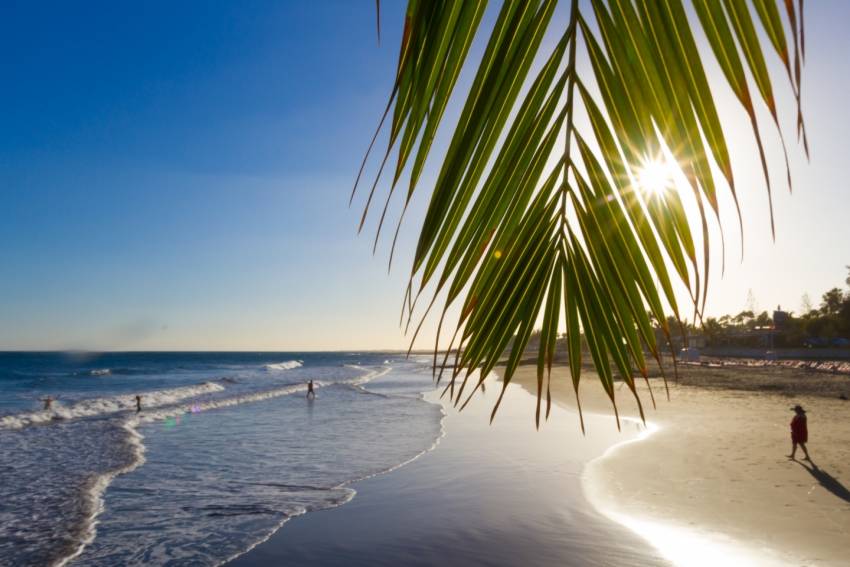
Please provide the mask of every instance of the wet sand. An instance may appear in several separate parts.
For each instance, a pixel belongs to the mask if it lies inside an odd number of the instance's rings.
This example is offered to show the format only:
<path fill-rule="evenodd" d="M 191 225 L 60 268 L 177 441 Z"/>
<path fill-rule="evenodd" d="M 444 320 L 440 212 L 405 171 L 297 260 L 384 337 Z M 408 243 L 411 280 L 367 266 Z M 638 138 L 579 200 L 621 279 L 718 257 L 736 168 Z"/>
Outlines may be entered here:
<path fill-rule="evenodd" d="M 668 565 L 654 549 L 638 536 L 600 514 L 585 497 L 581 479 L 587 463 L 600 456 L 610 445 L 635 436 L 635 432 L 619 435 L 609 417 L 588 418 L 596 433 L 582 438 L 573 411 L 560 407 L 553 408 L 551 420 L 538 432 L 533 425 L 534 398 L 517 385 L 510 386 L 494 425 L 489 425 L 489 413 L 501 385 L 490 379 L 486 394 L 460 413 L 446 405 L 445 434 L 435 449 L 402 468 L 352 485 L 358 494 L 342 507 L 309 513 L 292 519 L 267 541 L 228 565 L 235 567 L 275 565 L 474 565 L 513 566 L 517 565 L 646 566 Z"/>
<path fill-rule="evenodd" d="M 734 561 L 734 565 L 850 565 L 850 403 L 831 394 L 847 385 L 835 379 L 748 369 L 687 370 L 681 384 L 670 382 L 670 401 L 666 400 L 661 380 L 651 380 L 658 407 L 653 411 L 646 386 L 639 386 L 648 421 L 658 429 L 639 442 L 624 444 L 590 465 L 585 476 L 586 495 L 609 517 L 625 524 L 657 546 L 667 558 L 679 565 L 715 565 L 719 561 Z M 791 407 L 798 402 L 808 409 L 809 448 L 814 464 L 789 460 Z M 612 415 L 610 402 L 592 372 L 585 371 L 580 391 L 583 410 Z M 576 399 L 565 367 L 554 369 L 552 392 L 555 404 L 574 409 Z M 628 389 L 619 382 L 616 397 L 621 416 L 638 416 L 636 406 Z M 527 365 L 519 370 L 514 382 L 536 393 L 536 369 Z M 795 384 L 800 384 L 804 395 L 795 395 Z"/>

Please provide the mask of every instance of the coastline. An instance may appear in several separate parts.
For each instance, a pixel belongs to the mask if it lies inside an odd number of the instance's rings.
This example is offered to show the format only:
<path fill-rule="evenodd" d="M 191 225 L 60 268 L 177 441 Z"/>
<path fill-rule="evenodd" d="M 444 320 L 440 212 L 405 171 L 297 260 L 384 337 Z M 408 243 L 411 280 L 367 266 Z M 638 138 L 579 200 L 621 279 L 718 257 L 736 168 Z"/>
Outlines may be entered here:
<path fill-rule="evenodd" d="M 446 414 L 445 410 L 441 405 L 440 432 L 431 445 L 409 459 L 383 470 L 375 472 L 359 478 L 349 480 L 332 488 L 343 489 L 348 491 L 347 498 L 338 502 L 332 507 L 318 509 L 305 509 L 301 513 L 288 517 L 281 521 L 275 529 L 265 537 L 257 541 L 246 549 L 220 562 L 219 565 L 237 565 L 239 561 L 251 561 L 253 550 L 275 537 L 282 528 L 289 522 L 300 517 L 311 513 L 324 511 L 329 512 L 346 505 L 357 496 L 357 491 L 353 486 L 365 481 L 391 473 L 404 467 L 437 448 L 441 441 L 446 436 L 445 422 Z M 371 377 L 367 381 L 354 383 L 356 388 L 361 384 L 384 374 L 385 372 Z M 393 370 L 389 367 L 387 372 Z"/>
<path fill-rule="evenodd" d="M 641 438 L 620 441 L 586 466 L 583 481 L 586 495 L 601 513 L 643 537 L 675 564 L 689 566 L 714 565 L 731 557 L 743 565 L 846 565 L 846 550 L 850 542 L 850 495 L 847 491 L 850 456 L 850 424 L 846 418 L 850 405 L 841 400 L 810 395 L 795 397 L 773 393 L 687 386 L 670 383 L 670 402 L 666 398 L 661 380 L 651 380 L 658 408 L 652 409 L 646 385 L 638 385 L 649 428 Z M 810 450 L 817 467 L 787 460 L 789 408 L 792 401 L 814 409 L 810 427 L 813 433 Z M 611 405 L 592 371 L 585 370 L 580 391 L 584 415 L 605 414 L 613 424 Z M 554 404 L 576 411 L 575 394 L 562 366 L 553 369 L 552 395 Z M 639 420 L 636 403 L 623 383 L 616 383 L 616 397 L 622 422 Z M 520 366 L 512 381 L 536 394 L 536 366 Z M 745 380 L 746 369 L 733 369 L 739 379 Z"/>
<path fill-rule="evenodd" d="M 96 399 L 106 402 L 107 414 L 121 420 L 119 426 L 127 434 L 124 442 L 128 448 L 129 460 L 121 466 L 95 474 L 87 484 L 82 503 L 85 515 L 78 528 L 79 533 L 62 553 L 47 563 L 55 567 L 62 567 L 69 564 L 75 564 L 97 537 L 100 517 L 106 510 L 106 494 L 115 479 L 131 473 L 146 463 L 147 448 L 144 436 L 140 430 L 142 426 L 163 421 L 167 418 L 189 414 L 197 414 L 212 410 L 218 410 L 248 403 L 265 401 L 302 392 L 307 388 L 305 384 L 293 384 L 254 393 L 239 394 L 229 398 L 192 402 L 191 407 L 184 402 L 187 392 L 194 393 L 200 388 L 202 392 L 223 392 L 224 388 L 215 386 L 214 381 L 208 380 L 194 386 L 171 388 L 167 399 L 171 404 L 163 406 L 156 405 L 139 414 L 125 408 L 132 402 L 129 396 L 115 396 Z M 94 410 L 104 408 L 104 403 L 89 407 L 82 402 L 68 407 L 60 407 L 52 412 L 36 411 L 15 416 L 9 416 L 0 421 L 0 431 L 5 429 L 14 431 L 55 418 L 55 414 L 64 415 L 66 420 L 95 416 Z M 412 461 L 433 448 L 444 434 L 442 430 L 433 445 L 403 462 L 377 472 L 343 482 L 331 488 L 349 492 L 339 506 L 353 498 L 356 492 L 348 488 L 349 485 L 374 476 L 390 472 Z M 357 388 L 392 371 L 392 367 L 379 367 L 369 368 L 351 364 L 347 365 L 364 373 L 346 382 L 353 388 Z M 290 370 L 301 366 L 288 363 L 268 365 L 278 370 Z M 284 525 L 291 517 L 285 519 L 268 535 L 252 545 L 250 549 L 261 543 Z M 241 552 L 218 563 L 223 564 L 245 552 Z M 329 384 L 317 382 L 316 388 L 321 389 Z M 108 375 L 105 371 L 97 375 Z"/>
<path fill-rule="evenodd" d="M 601 432 L 607 417 L 589 418 L 600 434 L 584 439 L 573 420 L 573 411 L 553 406 L 551 420 L 537 432 L 533 422 L 534 398 L 517 385 L 509 386 L 494 424 L 489 424 L 489 413 L 502 386 L 491 376 L 486 392 L 460 413 L 431 390 L 425 398 L 444 407 L 443 436 L 434 448 L 388 474 L 382 474 L 351 485 L 358 494 L 342 506 L 308 513 L 291 519 L 268 540 L 227 564 L 233 567 L 251 567 L 272 564 L 359 565 L 432 565 L 438 563 L 497 565 L 562 565 L 567 557 L 577 565 L 659 566 L 668 564 L 647 542 L 598 513 L 585 496 L 580 479 L 586 464 L 617 442 L 616 431 Z M 571 450 L 562 450 L 565 441 Z"/>

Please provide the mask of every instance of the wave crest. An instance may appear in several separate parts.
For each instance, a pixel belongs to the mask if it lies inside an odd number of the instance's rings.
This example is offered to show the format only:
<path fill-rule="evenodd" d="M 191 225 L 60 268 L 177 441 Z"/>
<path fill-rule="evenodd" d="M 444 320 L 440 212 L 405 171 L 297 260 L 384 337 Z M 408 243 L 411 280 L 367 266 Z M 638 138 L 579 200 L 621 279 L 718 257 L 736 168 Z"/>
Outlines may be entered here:
<path fill-rule="evenodd" d="M 266 371 L 281 371 L 294 369 L 303 366 L 303 361 L 295 360 L 292 360 L 283 362 L 263 365 Z"/>
<path fill-rule="evenodd" d="M 19 429 L 33 425 L 46 423 L 56 420 L 69 420 L 77 418 L 109 414 L 129 410 L 135 410 L 135 395 L 122 395 L 110 397 L 86 399 L 67 406 L 55 401 L 53 409 L 16 414 L 0 417 L 0 429 Z M 210 393 L 224 391 L 224 387 L 211 381 L 195 385 L 140 393 L 144 408 L 167 406 L 184 399 Z"/>

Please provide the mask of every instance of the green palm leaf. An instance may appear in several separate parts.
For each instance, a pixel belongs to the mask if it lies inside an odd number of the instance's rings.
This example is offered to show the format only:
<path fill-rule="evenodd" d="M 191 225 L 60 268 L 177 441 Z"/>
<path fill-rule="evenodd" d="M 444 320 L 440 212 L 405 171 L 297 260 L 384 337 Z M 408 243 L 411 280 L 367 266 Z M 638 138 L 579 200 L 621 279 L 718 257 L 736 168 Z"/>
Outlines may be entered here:
<path fill-rule="evenodd" d="M 403 212 L 417 190 L 429 190 L 430 201 L 420 229 L 402 315 L 405 328 L 412 331 L 411 348 L 434 307 L 440 312 L 437 336 L 450 324 L 452 337 L 441 360 L 439 339 L 434 348 L 435 377 L 448 376 L 445 392 L 463 408 L 495 365 L 505 363 L 504 388 L 511 381 L 535 328 L 541 329 L 537 363 L 537 424 L 545 394 L 547 416 L 551 402 L 549 387 L 560 332 L 576 395 L 586 352 L 615 408 L 614 380 L 623 380 L 637 399 L 635 377 L 647 378 L 646 356 L 662 361 L 652 321 L 657 321 L 668 344 L 673 329 L 667 327 L 667 312 L 682 321 L 674 287 L 687 288 L 695 321 L 704 309 L 709 272 L 710 222 L 720 223 L 719 194 L 727 190 L 738 205 L 732 162 L 712 89 L 729 86 L 749 118 L 769 196 L 771 183 L 756 106 L 763 103 L 784 146 L 768 57 L 778 57 L 796 101 L 797 133 L 808 153 L 800 100 L 804 47 L 802 3 L 784 0 L 784 13 L 773 0 L 642 0 L 571 2 L 568 25 L 553 23 L 557 0 L 505 1 L 492 25 L 481 28 L 486 1 L 409 0 L 395 81 L 379 133 L 389 119 L 388 143 L 365 203 L 360 228 L 366 220 L 390 155 L 396 156 L 376 235 L 376 245 L 396 188 L 406 178 Z M 647 162 L 672 154 L 688 194 L 643 191 L 638 181 Z M 457 122 L 444 125 L 444 113 L 452 97 L 462 106 Z M 447 149 L 436 151 L 433 143 L 441 126 L 453 129 Z M 469 61 L 470 46 L 478 35 L 487 39 L 481 60 Z M 471 85 L 461 93 L 456 82 L 464 65 L 475 69 Z M 428 160 L 440 170 L 434 183 L 423 188 L 422 173 Z M 711 81 L 704 68 L 708 58 L 714 58 L 723 74 Z M 542 48 L 546 33 L 556 34 L 555 48 Z M 446 321 L 451 306 L 460 309 L 456 322 Z M 698 47 L 698 36 L 706 37 L 708 49 Z M 364 167 L 378 137 L 377 131 L 364 161 Z M 690 214 L 685 199 L 696 205 Z M 760 100 L 751 96 L 753 82 Z M 419 301 L 431 297 L 423 310 Z"/>

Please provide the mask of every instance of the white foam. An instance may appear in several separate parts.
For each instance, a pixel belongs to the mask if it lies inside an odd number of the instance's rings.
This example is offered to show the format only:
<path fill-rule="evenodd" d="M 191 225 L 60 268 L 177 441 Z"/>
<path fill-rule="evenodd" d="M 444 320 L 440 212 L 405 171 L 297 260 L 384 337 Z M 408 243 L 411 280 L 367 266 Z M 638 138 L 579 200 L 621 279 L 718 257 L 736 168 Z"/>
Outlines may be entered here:
<path fill-rule="evenodd" d="M 129 464 L 119 469 L 111 471 L 96 477 L 88 488 L 86 497 L 89 513 L 86 519 L 83 534 L 74 551 L 66 557 L 62 558 L 55 563 L 55 567 L 63 567 L 82 553 L 85 548 L 93 542 L 97 534 L 98 516 L 105 510 L 104 493 L 114 478 L 132 471 L 145 463 L 145 447 L 143 443 L 143 437 L 129 421 L 121 425 L 128 433 L 127 442 L 131 447 L 133 458 Z"/>
<path fill-rule="evenodd" d="M 195 413 L 234 406 L 239 404 L 255 402 L 293 394 L 300 392 L 306 392 L 307 386 L 304 382 L 274 389 L 234 396 L 229 398 L 222 398 L 198 402 L 185 406 L 171 406 L 152 411 L 144 411 L 127 422 L 134 427 L 141 423 L 147 423 L 165 419 L 190 412 Z M 367 372 L 363 375 L 343 383 L 357 386 L 368 382 L 389 372 L 392 368 L 383 368 L 379 370 Z M 325 383 L 320 381 L 314 381 L 314 388 L 318 389 L 333 384 L 334 382 Z M 349 367 L 361 370 L 367 370 L 362 367 L 352 365 Z"/>
<path fill-rule="evenodd" d="M 195 413 L 203 411 L 227 407 L 243 403 L 257 401 L 287 395 L 306 390 L 306 385 L 293 385 L 277 389 L 218 400 L 194 403 L 189 406 L 176 406 L 172 404 L 186 397 L 173 400 L 171 406 L 131 415 L 121 426 L 128 432 L 128 443 L 132 446 L 133 457 L 132 462 L 123 468 L 96 477 L 87 491 L 87 503 L 90 511 L 86 521 L 84 534 L 71 554 L 55 563 L 55 567 L 62 567 L 83 553 L 86 547 L 93 542 L 97 534 L 98 517 L 104 510 L 103 496 L 107 488 L 116 477 L 133 471 L 145 462 L 145 447 L 143 443 L 144 436 L 137 430 L 140 425 L 191 412 Z M 225 388 L 212 383 L 206 383 L 202 386 L 215 386 L 211 391 L 220 391 Z"/>
<path fill-rule="evenodd" d="M 87 500 L 90 512 L 86 520 L 84 534 L 73 553 L 56 563 L 56 567 L 62 567 L 80 555 L 88 545 L 93 542 L 97 534 L 98 518 L 104 509 L 103 495 L 110 484 L 116 477 L 133 471 L 145 462 L 145 447 L 143 443 L 144 436 L 138 431 L 138 426 L 184 414 L 188 412 L 196 413 L 216 409 L 288 395 L 306 390 L 306 385 L 298 384 L 271 390 L 216 400 L 194 403 L 188 406 L 180 405 L 172 405 L 131 415 L 121 426 L 128 431 L 128 442 L 132 447 L 134 458 L 130 464 L 118 470 L 111 471 L 96 478 L 88 489 Z M 220 391 L 225 388 L 212 383 L 204 383 L 217 388 L 209 391 Z"/>
<path fill-rule="evenodd" d="M 190 406 L 170 407 L 185 399 L 225 390 L 222 385 L 211 381 L 196 385 L 141 393 L 143 410 L 142 421 L 148 422 L 175 416 L 190 411 L 201 411 L 232 406 L 237 404 L 264 400 L 306 390 L 306 384 L 294 385 L 222 399 L 208 401 Z M 18 429 L 32 425 L 48 423 L 55 420 L 65 420 L 109 414 L 129 410 L 135 410 L 136 406 L 135 394 L 102 398 L 87 399 L 68 406 L 55 401 L 52 409 L 11 415 L 0 417 L 0 429 Z M 342 383 L 358 385 L 368 382 L 391 371 L 391 367 L 369 372 L 365 368 L 355 365 L 347 365 L 348 367 L 365 371 L 363 375 Z M 287 361 L 274 366 L 296 368 L 301 366 L 301 361 Z M 317 380 L 313 385 L 317 388 L 328 385 Z M 150 408 L 162 408 L 153 412 Z"/>
<path fill-rule="evenodd" d="M 100 376 L 111 375 L 112 371 L 108 368 L 103 368 L 105 369 L 95 369 L 90 371 L 89 374 L 92 376 Z"/>
<path fill-rule="evenodd" d="M 91 512 L 86 523 L 85 534 L 72 554 L 58 562 L 55 567 L 62 567 L 81 554 L 88 545 L 95 539 L 97 532 L 98 517 L 104 510 L 103 494 L 116 476 L 130 472 L 145 463 L 145 447 L 143 443 L 144 436 L 137 429 L 141 425 L 170 418 L 190 412 L 196 413 L 293 394 L 307 389 L 306 384 L 297 384 L 276 389 L 215 400 L 193 403 L 188 406 L 176 406 L 164 407 L 151 411 L 147 410 L 129 417 L 122 426 L 129 432 L 128 442 L 132 445 L 134 456 L 133 462 L 124 468 L 99 476 L 92 484 L 87 494 Z M 382 373 L 368 373 L 367 375 L 371 379 Z M 225 389 L 215 384 L 205 383 L 217 387 L 217 392 Z M 352 489 L 351 498 L 355 494 Z M 317 382 L 316 387 L 322 387 Z"/>
<path fill-rule="evenodd" d="M 289 370 L 301 367 L 303 365 L 303 361 L 295 360 L 292 360 L 283 362 L 264 365 L 265 370 L 270 371 L 278 371 Z"/>
<path fill-rule="evenodd" d="M 11 415 L 0 418 L 0 429 L 18 429 L 32 425 L 47 423 L 56 420 L 64 420 L 108 414 L 135 409 L 136 405 L 135 395 L 125 395 L 112 397 L 85 399 L 72 405 L 66 406 L 56 401 L 52 409 Z M 172 405 L 184 399 L 210 393 L 223 391 L 225 387 L 211 381 L 196 385 L 144 392 L 139 394 L 142 398 L 142 403 L 144 408 Z"/>
<path fill-rule="evenodd" d="M 392 370 L 391 366 L 380 369 L 367 372 L 361 376 L 360 376 L 350 380 L 344 381 L 342 383 L 358 386 L 368 382 L 386 374 Z M 363 371 L 368 370 L 361 366 L 348 364 L 347 363 L 346 367 Z"/>
<path fill-rule="evenodd" d="M 235 396 L 230 398 L 224 398 L 193 403 L 188 405 L 171 406 L 149 411 L 143 411 L 127 422 L 134 427 L 140 424 L 148 423 L 165 419 L 190 412 L 195 413 L 234 406 L 239 404 L 260 401 L 292 394 L 301 391 L 306 391 L 306 384 L 297 384 L 275 389 Z"/>
<path fill-rule="evenodd" d="M 118 476 L 131 472 L 145 462 L 145 448 L 139 426 L 191 412 L 195 413 L 264 400 L 307 391 L 306 383 L 293 384 L 265 391 L 243 394 L 225 398 L 180 402 L 198 395 L 226 390 L 220 384 L 209 382 L 194 386 L 143 393 L 143 409 L 141 413 L 129 412 L 121 425 L 128 433 L 127 443 L 131 446 L 133 457 L 129 464 L 94 478 L 87 490 L 86 497 L 88 512 L 82 536 L 73 552 L 53 564 L 59 567 L 64 566 L 80 556 L 88 545 L 92 543 L 97 535 L 98 518 L 104 510 L 104 494 L 111 482 Z M 0 427 L 20 427 L 39 422 L 43 414 L 47 414 L 43 421 L 54 419 L 53 415 L 65 411 L 73 412 L 73 417 L 135 409 L 135 395 L 88 400 L 67 408 L 59 407 L 53 412 L 38 412 L 0 418 Z M 319 388 L 341 383 L 359 386 L 390 372 L 393 368 L 385 367 L 372 370 L 356 365 L 345 365 L 350 368 L 360 370 L 363 374 L 352 379 L 339 382 L 328 382 L 314 381 L 314 388 Z M 394 470 L 411 462 L 434 448 L 445 434 L 443 423 L 445 413 L 441 406 L 440 434 L 430 447 L 401 463 L 363 477 L 367 478 Z M 337 502 L 335 506 L 343 504 L 353 498 L 356 493 L 349 485 L 362 479 L 344 481 L 334 488 L 348 491 L 345 498 Z M 267 537 L 271 536 L 286 521 L 300 513 L 288 515 Z M 292 368 L 301 367 L 301 361 L 289 361 L 296 363 Z M 307 512 L 306 508 L 299 513 Z"/>

